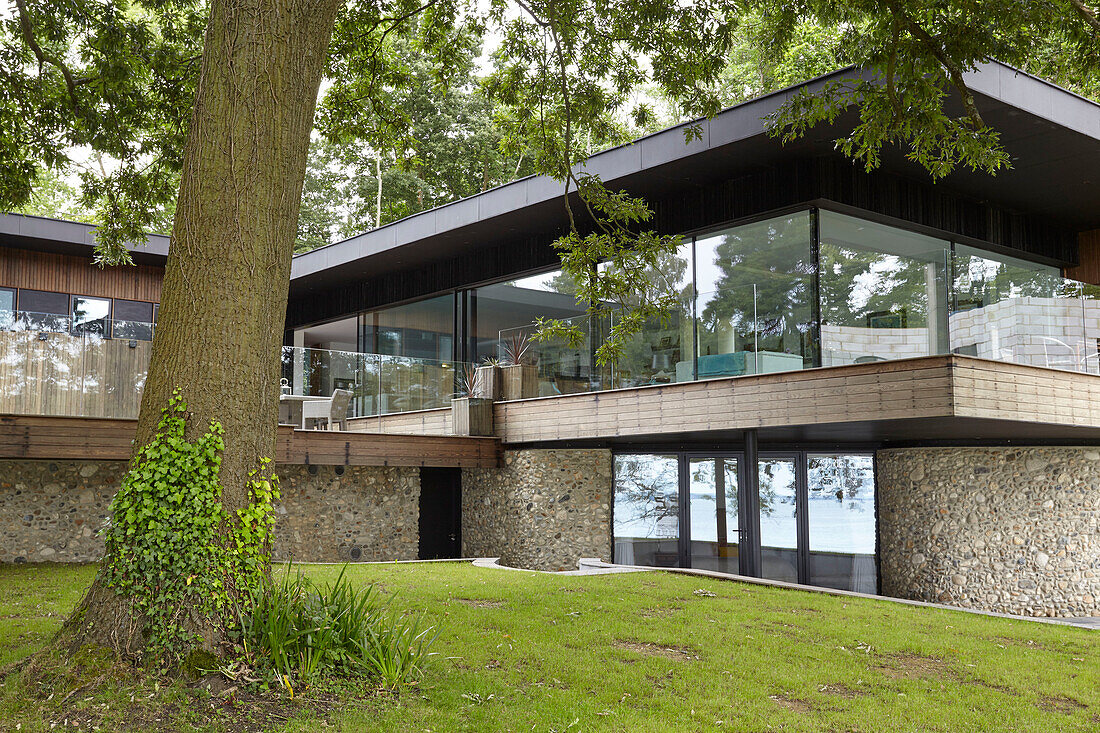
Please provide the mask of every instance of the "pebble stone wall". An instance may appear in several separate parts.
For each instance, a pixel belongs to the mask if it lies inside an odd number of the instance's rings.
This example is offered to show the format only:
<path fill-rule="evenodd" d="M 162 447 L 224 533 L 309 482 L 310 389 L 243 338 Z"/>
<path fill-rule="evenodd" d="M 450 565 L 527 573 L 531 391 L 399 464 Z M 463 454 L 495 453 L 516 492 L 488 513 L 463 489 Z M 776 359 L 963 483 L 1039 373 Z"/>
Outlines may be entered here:
<path fill-rule="evenodd" d="M 283 498 L 277 507 L 274 555 L 278 559 L 326 562 L 415 559 L 418 555 L 419 469 L 386 467 L 278 466 Z M 96 534 L 107 519 L 110 501 L 119 484 L 126 464 L 120 461 L 49 461 L 1 460 L 0 465 L 0 563 L 97 561 L 103 554 L 103 543 Z"/>
<path fill-rule="evenodd" d="M 532 449 L 504 451 L 503 467 L 496 469 L 464 469 L 462 475 L 462 534 L 463 556 L 499 556 L 503 565 L 538 570 L 576 570 L 581 556 L 611 560 L 611 535 L 612 466 L 611 451 L 604 449 Z"/>
<path fill-rule="evenodd" d="M 1018 615 L 1064 617 L 1100 615 L 1100 448 L 1047 447 L 1013 448 L 932 448 L 880 450 L 877 455 L 877 469 L 882 590 L 885 595 Z"/>

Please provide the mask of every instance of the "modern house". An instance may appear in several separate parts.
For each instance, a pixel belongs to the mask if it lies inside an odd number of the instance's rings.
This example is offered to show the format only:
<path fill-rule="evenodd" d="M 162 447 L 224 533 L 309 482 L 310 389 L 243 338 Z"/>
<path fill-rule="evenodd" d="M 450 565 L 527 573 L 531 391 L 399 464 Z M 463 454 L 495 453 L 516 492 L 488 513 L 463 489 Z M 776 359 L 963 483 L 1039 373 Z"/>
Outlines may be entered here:
<path fill-rule="evenodd" d="M 1029 615 L 1100 616 L 1100 106 L 996 62 L 967 77 L 985 119 L 999 131 L 1013 168 L 994 176 L 961 169 L 935 183 L 899 150 L 885 151 L 880 168 L 870 173 L 837 152 L 833 142 L 855 123 L 852 114 L 784 146 L 767 134 L 764 119 L 797 88 L 744 103 L 698 123 L 703 135 L 687 144 L 682 125 L 592 156 L 585 166 L 611 186 L 648 198 L 659 232 L 683 235 L 679 250 L 653 270 L 654 287 L 672 286 L 681 298 L 668 319 L 649 323 L 614 366 L 597 366 L 593 351 L 620 311 L 611 303 L 592 319 L 558 270 L 552 243 L 566 227 L 561 183 L 538 177 L 521 180 L 294 257 L 283 357 L 286 389 L 297 396 L 353 392 L 343 442 L 451 438 L 430 451 L 463 451 L 450 403 L 462 367 L 497 358 L 540 317 L 579 319 L 585 344 L 533 342 L 514 391 L 491 407 L 501 457 L 424 463 L 359 462 L 356 487 L 337 490 L 340 449 L 287 449 L 302 462 L 285 480 L 291 489 L 280 524 L 301 559 L 498 555 L 509 564 L 555 570 L 590 555 L 629 564 L 691 567 Z M 169 242 L 156 236 L 135 252 L 136 270 L 98 271 L 88 265 L 91 232 L 81 225 L 7 215 L 0 222 L 0 409 L 8 450 L 0 468 L 0 509 L 14 486 L 52 480 L 28 466 L 32 441 L 25 415 L 132 418 L 156 317 L 158 274 Z M 97 466 L 89 491 L 99 506 L 117 474 Z M 61 486 L 41 517 L 68 511 Z M 0 525 L 6 535 L 23 537 L 35 519 Z M 96 463 L 65 454 L 75 477 Z M 287 441 L 321 440 L 289 430 Z M 60 536 L 47 522 L 42 538 Z"/>

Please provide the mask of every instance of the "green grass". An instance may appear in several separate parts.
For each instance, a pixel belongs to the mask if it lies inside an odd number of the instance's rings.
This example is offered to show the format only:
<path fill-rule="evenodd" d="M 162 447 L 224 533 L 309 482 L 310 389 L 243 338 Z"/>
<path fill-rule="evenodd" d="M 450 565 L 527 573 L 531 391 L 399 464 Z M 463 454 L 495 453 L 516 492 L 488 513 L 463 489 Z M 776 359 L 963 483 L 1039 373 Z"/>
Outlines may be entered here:
<path fill-rule="evenodd" d="M 355 582 L 377 582 L 406 609 L 422 609 L 441 631 L 427 677 L 397 700 L 384 696 L 336 707 L 327 714 L 330 727 L 352 731 L 778 730 L 795 731 L 1095 731 L 1100 729 L 1100 632 L 659 573 L 600 576 L 556 576 L 482 569 L 449 564 L 353 566 L 347 571 Z M 39 649 L 92 576 L 94 568 L 8 566 L 0 568 L 0 660 L 12 661 Z M 0 720 L 25 720 L 22 730 L 47 729 L 51 709 L 30 704 L 16 679 L 0 691 Z M 188 705 L 202 707 L 203 698 L 163 692 L 177 728 L 241 729 L 186 712 Z M 289 710 L 289 722 L 265 725 L 264 730 L 316 731 L 314 712 Z M 335 580 L 339 567 L 308 566 L 308 573 L 319 580 Z"/>

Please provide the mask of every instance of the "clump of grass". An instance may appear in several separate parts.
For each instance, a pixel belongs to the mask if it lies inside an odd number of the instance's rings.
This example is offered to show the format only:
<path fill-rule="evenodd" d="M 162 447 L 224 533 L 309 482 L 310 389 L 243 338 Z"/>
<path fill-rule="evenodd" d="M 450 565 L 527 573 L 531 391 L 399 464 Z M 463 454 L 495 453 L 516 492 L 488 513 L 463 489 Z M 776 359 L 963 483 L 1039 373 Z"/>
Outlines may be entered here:
<path fill-rule="evenodd" d="M 278 685 L 293 693 L 296 688 L 306 687 L 326 676 L 361 677 L 374 678 L 387 689 L 397 689 L 416 682 L 431 654 L 429 650 L 437 635 L 432 635 L 433 627 L 423 627 L 420 616 L 406 617 L 395 611 L 374 585 L 358 588 L 345 577 L 346 565 L 333 584 L 318 585 L 288 566 L 281 578 L 269 580 L 246 598 L 240 616 L 242 649 L 251 675 L 245 674 L 265 686 Z"/>

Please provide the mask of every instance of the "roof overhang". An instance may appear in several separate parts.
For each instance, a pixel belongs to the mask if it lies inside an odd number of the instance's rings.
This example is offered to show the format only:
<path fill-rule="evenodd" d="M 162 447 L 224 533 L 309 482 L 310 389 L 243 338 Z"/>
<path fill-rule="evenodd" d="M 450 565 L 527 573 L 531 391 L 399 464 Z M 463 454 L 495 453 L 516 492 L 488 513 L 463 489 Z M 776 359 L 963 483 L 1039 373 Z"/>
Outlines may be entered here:
<path fill-rule="evenodd" d="M 81 223 L 48 218 L 15 214 L 0 214 L 0 246 L 78 256 L 90 258 L 94 255 L 95 239 L 95 226 Z M 162 235 L 150 234 L 144 243 L 128 243 L 125 248 L 130 251 L 135 262 L 141 264 L 163 265 L 167 255 L 170 238 Z"/>
<path fill-rule="evenodd" d="M 1078 231 L 1100 227 L 1100 105 L 995 61 L 966 76 L 986 121 L 999 132 L 1014 167 L 995 176 L 961 169 L 951 174 L 939 184 L 972 200 L 993 202 L 1008 209 L 1055 220 Z M 833 142 L 856 123 L 854 110 L 829 125 L 820 125 L 802 138 L 785 146 L 767 133 L 766 117 L 803 89 L 816 90 L 830 82 L 862 73 L 853 67 L 729 108 L 712 118 L 685 123 L 592 156 L 583 169 L 636 195 L 651 197 L 697 188 L 744 171 L 802 158 L 841 157 Z M 563 184 L 544 176 L 525 178 L 401 220 L 354 237 L 296 256 L 292 266 L 292 293 L 307 292 L 437 260 L 564 224 Z M 927 173 L 896 148 L 883 153 L 882 170 L 930 181 Z M 695 124 L 701 133 L 687 142 L 685 130 Z"/>

